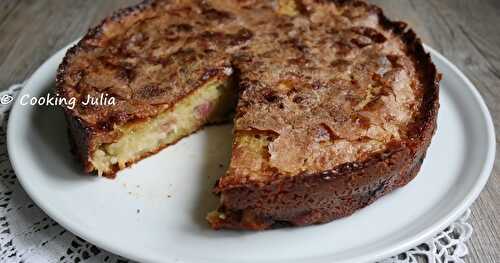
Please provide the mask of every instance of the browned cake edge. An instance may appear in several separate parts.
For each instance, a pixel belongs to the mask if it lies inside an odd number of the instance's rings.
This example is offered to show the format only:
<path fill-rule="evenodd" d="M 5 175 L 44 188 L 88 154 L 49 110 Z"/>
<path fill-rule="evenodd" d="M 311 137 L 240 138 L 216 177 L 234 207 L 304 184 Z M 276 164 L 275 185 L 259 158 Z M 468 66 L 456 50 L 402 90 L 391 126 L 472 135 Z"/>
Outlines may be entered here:
<path fill-rule="evenodd" d="M 279 226 L 283 224 L 297 226 L 324 223 L 347 216 L 370 204 L 382 196 L 410 182 L 418 173 L 437 126 L 437 115 L 439 107 L 439 82 L 441 77 L 431 59 L 430 55 L 425 51 L 421 41 L 412 29 L 407 29 L 405 23 L 390 21 L 379 7 L 355 0 L 331 0 L 339 4 L 365 5 L 377 13 L 382 27 L 393 32 L 403 40 L 408 50 L 407 55 L 414 60 L 424 92 L 420 110 L 409 130 L 407 139 L 388 146 L 384 152 L 376 154 L 364 161 L 340 165 L 333 169 L 313 174 L 302 174 L 291 177 L 281 177 L 267 184 L 243 181 L 239 182 L 219 181 L 214 190 L 215 193 L 221 195 L 221 205 L 217 213 L 210 214 L 207 218 L 213 229 L 241 229 L 260 230 Z"/>

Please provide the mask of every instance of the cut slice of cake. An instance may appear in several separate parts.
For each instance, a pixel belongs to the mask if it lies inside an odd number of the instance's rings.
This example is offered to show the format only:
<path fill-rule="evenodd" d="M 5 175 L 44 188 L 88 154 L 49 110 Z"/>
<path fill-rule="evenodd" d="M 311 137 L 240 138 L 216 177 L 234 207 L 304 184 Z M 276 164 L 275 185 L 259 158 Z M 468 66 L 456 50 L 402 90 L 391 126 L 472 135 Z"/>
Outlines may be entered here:
<path fill-rule="evenodd" d="M 280 225 L 307 225 L 327 222 L 350 214 L 396 188 L 404 185 L 416 176 L 435 130 L 438 107 L 439 75 L 416 35 L 403 23 L 389 21 L 378 7 L 357 0 L 276 0 L 270 1 L 234 0 L 153 0 L 118 12 L 91 31 L 67 54 L 59 70 L 57 81 L 58 92 L 65 98 L 76 98 L 78 102 L 105 94 L 113 96 L 118 103 L 110 106 L 87 106 L 80 103 L 73 109 L 65 109 L 74 151 L 84 165 L 86 172 L 114 177 L 116 172 L 198 130 L 204 125 L 227 119 L 230 112 L 235 111 L 233 150 L 229 170 L 216 184 L 215 193 L 221 196 L 220 208 L 206 217 L 213 228 L 264 229 Z"/>

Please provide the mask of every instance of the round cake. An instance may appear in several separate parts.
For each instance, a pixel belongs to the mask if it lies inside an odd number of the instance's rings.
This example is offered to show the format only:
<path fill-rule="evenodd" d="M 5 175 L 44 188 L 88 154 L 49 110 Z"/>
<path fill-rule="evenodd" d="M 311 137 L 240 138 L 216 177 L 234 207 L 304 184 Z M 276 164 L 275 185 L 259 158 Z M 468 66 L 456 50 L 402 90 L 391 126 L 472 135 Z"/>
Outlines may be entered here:
<path fill-rule="evenodd" d="M 121 10 L 91 30 L 76 46 L 69 50 L 57 74 L 57 91 L 64 99 L 76 98 L 75 108 L 64 108 L 74 153 L 83 164 L 85 172 L 112 177 L 120 170 L 170 145 L 209 124 L 233 121 L 234 131 L 232 155 L 227 173 L 221 177 L 213 191 L 222 197 L 220 207 L 206 217 L 214 229 L 224 228 L 257 230 L 286 225 L 296 226 L 323 223 L 349 215 L 387 193 L 408 183 L 417 175 L 435 130 L 439 101 L 439 74 L 415 33 L 402 22 L 391 22 L 377 6 L 354 0 L 155 0 Z M 112 97 L 116 103 L 110 105 L 88 105 L 87 100 Z"/>

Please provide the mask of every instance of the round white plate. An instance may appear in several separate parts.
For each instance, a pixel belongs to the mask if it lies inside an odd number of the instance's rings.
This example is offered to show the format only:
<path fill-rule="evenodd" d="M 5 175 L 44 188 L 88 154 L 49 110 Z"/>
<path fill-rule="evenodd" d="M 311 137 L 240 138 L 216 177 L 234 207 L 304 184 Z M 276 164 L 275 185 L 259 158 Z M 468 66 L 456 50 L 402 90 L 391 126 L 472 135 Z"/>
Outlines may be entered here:
<path fill-rule="evenodd" d="M 495 152 L 494 128 L 488 111 L 481 97 L 470 81 L 454 66 L 438 53 L 429 48 L 435 62 L 443 76 L 440 95 L 441 107 L 438 120 L 438 129 L 419 175 L 409 185 L 390 194 L 352 216 L 323 225 L 256 232 L 214 231 L 209 229 L 204 218 L 206 213 L 216 207 L 217 199 L 210 193 L 215 180 L 224 173 L 230 153 L 231 143 L 231 126 L 209 127 L 194 135 L 120 173 L 116 180 L 84 176 L 69 152 L 66 125 L 62 114 L 56 107 L 42 106 L 23 106 L 17 101 L 13 108 L 8 125 L 8 149 L 14 170 L 27 193 L 48 215 L 75 234 L 104 249 L 141 262 L 249 262 L 253 263 L 268 262 L 358 262 L 372 261 L 395 255 L 423 241 L 444 228 L 460 215 L 476 198 L 486 183 L 492 168 Z M 56 70 L 67 49 L 63 49 L 44 63 L 27 82 L 20 95 L 42 96 L 53 88 Z"/>

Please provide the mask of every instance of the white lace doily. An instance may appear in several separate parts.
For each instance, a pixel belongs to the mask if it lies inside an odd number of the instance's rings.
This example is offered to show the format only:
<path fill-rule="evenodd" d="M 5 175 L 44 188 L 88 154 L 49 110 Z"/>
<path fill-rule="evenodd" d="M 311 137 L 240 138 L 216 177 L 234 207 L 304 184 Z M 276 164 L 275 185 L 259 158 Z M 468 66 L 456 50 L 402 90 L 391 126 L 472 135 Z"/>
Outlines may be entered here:
<path fill-rule="evenodd" d="M 101 262 L 130 262 L 130 261 L 102 250 L 67 231 L 59 225 L 38 208 L 22 189 L 10 164 L 6 144 L 6 123 L 12 102 L 8 103 L 8 96 L 14 99 L 23 85 L 16 85 L 4 92 L 0 93 L 0 104 L 0 119 L 1 123 L 0 136 L 0 262 L 24 262 L 28 263 L 49 262 L 72 262 L 76 263 Z M 472 234 L 472 227 L 467 221 L 470 214 L 469 209 L 461 218 L 430 240 L 399 255 L 380 261 L 380 263 L 415 263 L 419 262 L 438 263 L 464 263 L 463 259 L 468 253 L 466 242 Z"/>

